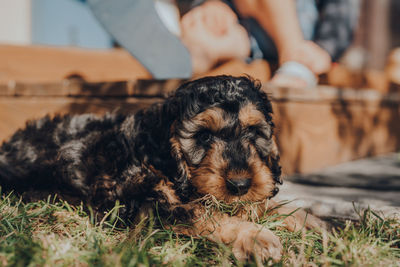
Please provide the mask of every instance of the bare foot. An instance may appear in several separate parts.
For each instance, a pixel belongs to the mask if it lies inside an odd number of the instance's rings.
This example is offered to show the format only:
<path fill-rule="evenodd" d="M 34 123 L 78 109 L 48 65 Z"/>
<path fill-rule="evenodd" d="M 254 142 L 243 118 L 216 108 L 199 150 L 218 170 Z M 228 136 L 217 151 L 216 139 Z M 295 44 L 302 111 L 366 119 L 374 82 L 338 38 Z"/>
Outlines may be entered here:
<path fill-rule="evenodd" d="M 318 82 L 316 75 L 308 68 L 304 65 L 294 61 L 288 61 L 283 64 L 277 71 L 273 78 L 271 79 L 271 83 L 278 87 L 295 88 L 312 88 L 316 86 Z"/>

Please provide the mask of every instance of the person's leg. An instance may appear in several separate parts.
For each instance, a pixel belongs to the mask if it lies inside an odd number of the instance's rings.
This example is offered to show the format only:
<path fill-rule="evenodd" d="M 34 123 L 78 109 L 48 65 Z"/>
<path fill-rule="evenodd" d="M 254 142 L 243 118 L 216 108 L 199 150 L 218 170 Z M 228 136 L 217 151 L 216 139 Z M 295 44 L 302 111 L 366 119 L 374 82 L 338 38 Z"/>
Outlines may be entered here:
<path fill-rule="evenodd" d="M 278 1 L 272 0 L 261 0 L 257 1 L 251 0 L 235 0 L 234 2 L 242 17 L 254 17 L 264 29 L 272 38 L 277 48 L 279 56 L 279 64 L 284 67 L 287 62 L 292 66 L 283 68 L 273 77 L 272 82 L 280 86 L 299 87 L 311 85 L 312 81 L 306 77 L 323 73 L 329 70 L 331 61 L 329 54 L 324 50 L 313 42 L 305 40 L 299 22 L 296 5 L 295 0 L 282 0 Z M 304 65 L 299 70 L 287 72 L 288 69 L 293 70 L 294 66 L 299 66 Z M 301 17 L 303 21 L 307 21 L 307 17 Z M 304 1 L 304 4 L 310 5 L 310 2 Z M 303 83 L 298 81 L 303 79 Z M 314 20 L 312 16 L 310 20 Z M 290 63 L 295 62 L 295 64 Z"/>
<path fill-rule="evenodd" d="M 96 17 L 114 39 L 144 65 L 156 79 L 184 78 L 188 78 L 192 76 L 192 72 L 190 56 L 189 52 L 179 39 L 179 38 L 169 31 L 160 18 L 155 8 L 154 1 L 148 0 L 88 0 L 88 4 Z"/>

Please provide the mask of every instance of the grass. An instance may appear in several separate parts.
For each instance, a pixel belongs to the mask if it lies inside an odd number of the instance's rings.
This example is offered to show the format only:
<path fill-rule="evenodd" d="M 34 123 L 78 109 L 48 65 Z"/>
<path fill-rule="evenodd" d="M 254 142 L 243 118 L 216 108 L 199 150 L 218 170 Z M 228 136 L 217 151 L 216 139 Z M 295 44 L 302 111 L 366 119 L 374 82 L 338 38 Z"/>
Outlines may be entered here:
<path fill-rule="evenodd" d="M 118 217 L 118 202 L 114 210 L 110 211 L 102 221 L 97 221 L 80 206 L 71 206 L 67 203 L 50 197 L 45 201 L 25 203 L 14 195 L 1 195 L 0 202 L 0 266 L 158 266 L 162 265 L 175 266 L 243 266 L 243 263 L 237 262 L 231 252 L 229 247 L 211 242 L 206 239 L 175 235 L 172 231 L 155 227 L 156 216 L 151 216 L 140 221 L 135 228 L 125 227 Z M 279 266 L 400 266 L 400 220 L 392 218 L 383 218 L 371 210 L 359 211 L 360 220 L 356 221 L 335 221 L 336 226 L 333 231 L 322 233 L 302 230 L 292 233 L 281 228 L 281 217 L 273 216 L 266 216 L 259 218 L 259 222 L 270 228 L 281 238 L 285 251 L 281 262 L 275 264 Z M 244 266 L 256 266 L 260 264 L 256 259 L 248 262 Z M 271 261 L 263 264 L 269 266 L 275 265 Z"/>

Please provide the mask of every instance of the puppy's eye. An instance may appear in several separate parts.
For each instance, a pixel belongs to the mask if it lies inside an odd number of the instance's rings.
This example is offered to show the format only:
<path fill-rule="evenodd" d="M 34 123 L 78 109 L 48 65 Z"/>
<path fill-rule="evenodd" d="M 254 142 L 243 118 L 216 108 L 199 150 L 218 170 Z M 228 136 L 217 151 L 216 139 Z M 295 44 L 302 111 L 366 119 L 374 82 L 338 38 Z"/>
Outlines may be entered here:
<path fill-rule="evenodd" d="M 209 143 L 211 142 L 213 138 L 213 134 L 208 130 L 203 130 L 199 132 L 196 135 L 196 139 L 202 143 Z"/>
<path fill-rule="evenodd" d="M 258 128 L 255 126 L 249 126 L 247 129 L 249 133 L 253 134 L 255 134 L 253 135 L 258 134 Z"/>

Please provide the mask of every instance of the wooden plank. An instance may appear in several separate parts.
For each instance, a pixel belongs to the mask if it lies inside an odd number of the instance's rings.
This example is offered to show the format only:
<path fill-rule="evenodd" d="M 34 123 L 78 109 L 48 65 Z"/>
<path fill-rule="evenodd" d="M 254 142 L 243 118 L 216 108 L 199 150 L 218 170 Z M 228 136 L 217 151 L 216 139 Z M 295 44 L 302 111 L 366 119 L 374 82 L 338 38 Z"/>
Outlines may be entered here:
<path fill-rule="evenodd" d="M 274 87 L 268 84 L 264 84 L 264 90 L 269 93 L 274 100 L 279 101 L 311 102 L 310 103 L 316 102 L 320 103 L 325 102 L 329 103 L 334 102 L 344 102 L 389 102 L 400 103 L 400 93 L 395 92 L 384 94 L 373 89 L 364 89 L 338 88 L 331 86 L 326 86 L 322 85 L 312 89 L 290 88 L 280 88 Z"/>
<path fill-rule="evenodd" d="M 111 82 L 107 81 L 97 82 L 88 82 L 78 79 L 68 79 L 66 80 L 49 82 L 45 83 L 17 81 L 9 81 L 6 83 L 0 83 L 0 96 L 99 96 L 103 97 L 112 96 L 146 96 L 150 97 L 165 96 L 180 86 L 185 80 L 174 79 L 166 80 L 138 79 L 134 79 L 126 81 L 117 81 Z M 193 80 L 205 76 L 218 75 L 223 73 L 236 76 L 243 75 L 249 75 L 253 77 L 258 77 L 259 82 L 267 82 L 270 76 L 269 67 L 267 63 L 261 60 L 249 64 L 239 61 L 233 61 L 226 64 L 222 65 L 210 72 L 201 76 L 194 77 Z"/>
<path fill-rule="evenodd" d="M 93 50 L 77 48 L 65 47 L 31 46 L 22 46 L 0 45 L 0 84 L 6 85 L 16 83 L 34 83 L 39 84 L 48 83 L 60 83 L 66 79 L 71 78 L 78 78 L 90 83 L 145 80 L 151 80 L 151 75 L 139 62 L 123 49 Z M 237 76 L 247 74 L 263 82 L 269 81 L 270 75 L 270 71 L 268 63 L 262 60 L 258 60 L 248 64 L 240 60 L 234 60 L 225 63 L 208 72 L 194 78 L 205 76 L 224 74 L 233 75 Z"/>
<path fill-rule="evenodd" d="M 122 49 L 98 50 L 94 50 L 66 47 L 28 46 L 22 46 L 0 45 L 0 83 L 6 84 L 11 81 L 30 83 L 50 83 L 59 82 L 69 77 L 80 77 L 89 82 L 112 81 L 116 81 L 138 79 L 148 79 L 152 77 L 147 70 L 135 59 L 126 51 Z"/>
<path fill-rule="evenodd" d="M 381 93 L 400 92 L 400 64 L 388 61 L 389 62 L 384 71 L 375 69 L 357 70 L 353 70 L 343 65 L 338 64 L 333 66 L 328 73 L 320 77 L 320 84 L 322 84 L 344 89 L 366 89 L 366 88 L 375 90 Z"/>
<path fill-rule="evenodd" d="M 126 97 L 134 96 L 149 97 L 164 97 L 180 86 L 185 80 L 140 80 L 135 80 L 116 82 L 101 82 L 91 83 L 74 80 L 67 80 L 55 83 L 24 83 L 10 82 L 7 84 L 0 84 L 0 96 L 82 96 L 105 97 L 113 96 Z M 312 90 L 308 89 L 282 88 L 275 87 L 267 83 L 264 83 L 264 90 L 274 99 L 278 101 L 284 100 L 295 101 L 317 102 L 358 101 L 382 102 L 383 101 L 396 103 L 400 101 L 400 92 L 384 93 L 371 89 L 356 90 L 348 88 L 345 90 L 339 89 L 335 87 L 322 85 Z"/>
<path fill-rule="evenodd" d="M 288 174 L 295 173 L 308 173 L 332 165 L 364 157 L 383 154 L 389 152 L 397 151 L 400 147 L 400 108 L 399 103 L 377 102 L 333 102 L 329 103 L 285 101 L 273 102 L 277 127 L 278 145 L 282 155 L 282 163 L 284 172 Z"/>

